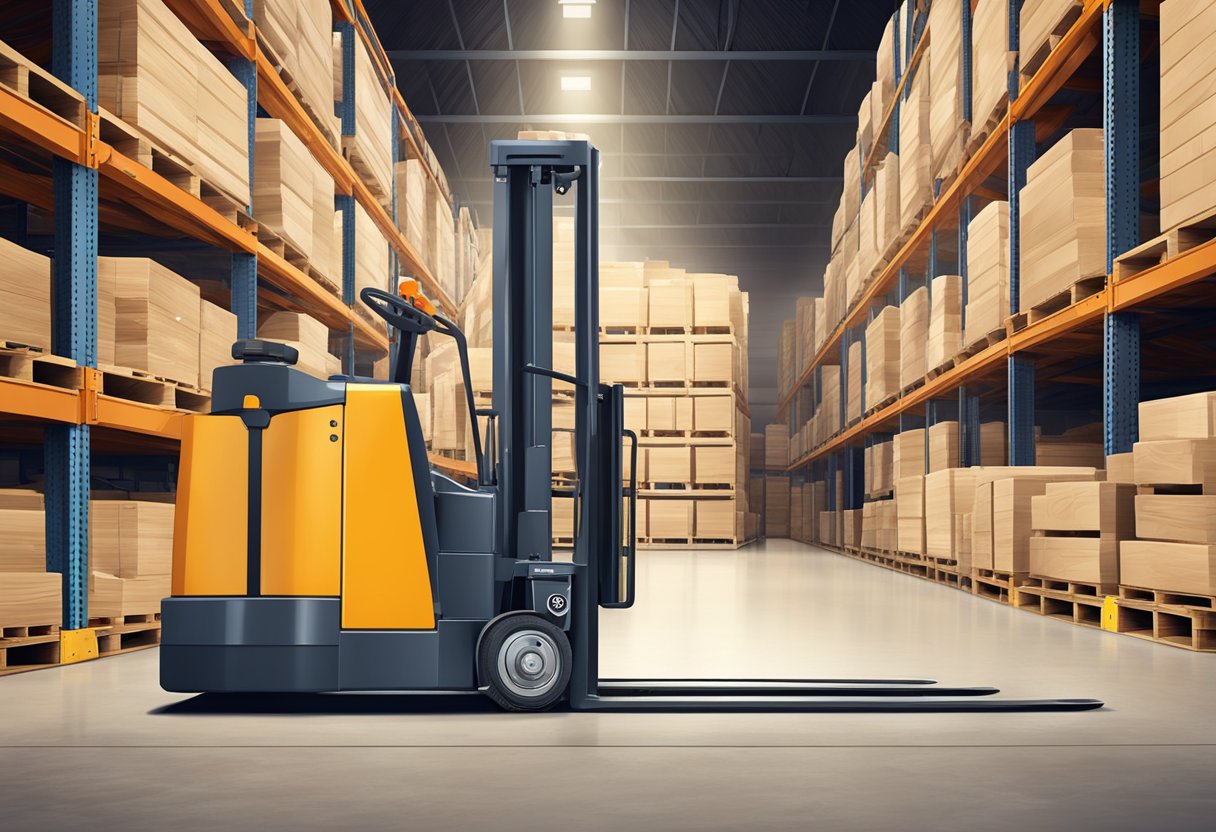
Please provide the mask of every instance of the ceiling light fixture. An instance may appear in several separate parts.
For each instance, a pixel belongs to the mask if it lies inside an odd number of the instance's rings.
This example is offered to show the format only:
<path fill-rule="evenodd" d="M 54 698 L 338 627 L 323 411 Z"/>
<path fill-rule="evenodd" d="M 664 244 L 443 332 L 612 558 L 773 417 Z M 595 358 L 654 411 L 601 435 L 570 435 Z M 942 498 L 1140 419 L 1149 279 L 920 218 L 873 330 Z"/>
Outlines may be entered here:
<path fill-rule="evenodd" d="M 562 91 L 568 91 L 589 92 L 591 89 L 591 76 L 586 74 L 561 75 L 561 87 Z"/>
<path fill-rule="evenodd" d="M 591 19 L 592 5 L 595 5 L 596 0 L 559 0 L 559 5 L 561 6 L 564 18 L 571 19 Z"/>

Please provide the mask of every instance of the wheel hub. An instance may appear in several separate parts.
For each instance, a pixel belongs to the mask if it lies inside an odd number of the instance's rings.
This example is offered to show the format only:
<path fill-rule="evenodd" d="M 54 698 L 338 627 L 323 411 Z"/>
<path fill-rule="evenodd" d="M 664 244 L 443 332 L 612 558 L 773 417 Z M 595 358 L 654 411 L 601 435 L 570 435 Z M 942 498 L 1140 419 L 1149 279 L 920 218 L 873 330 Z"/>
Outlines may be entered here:
<path fill-rule="evenodd" d="M 506 639 L 499 651 L 498 662 L 501 677 L 507 686 L 517 695 L 529 697 L 543 696 L 554 685 L 560 673 L 560 655 L 557 647 L 547 634 L 534 630 L 522 630 Z"/>

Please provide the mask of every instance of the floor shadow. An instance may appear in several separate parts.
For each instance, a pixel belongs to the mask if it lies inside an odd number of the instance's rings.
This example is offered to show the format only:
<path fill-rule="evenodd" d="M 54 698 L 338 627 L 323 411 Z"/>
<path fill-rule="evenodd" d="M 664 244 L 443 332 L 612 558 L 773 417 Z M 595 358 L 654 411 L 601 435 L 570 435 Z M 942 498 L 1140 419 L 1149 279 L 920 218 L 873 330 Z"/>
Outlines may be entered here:
<path fill-rule="evenodd" d="M 324 694 L 299 693 L 270 694 L 205 693 L 149 710 L 150 715 L 356 715 L 453 714 L 471 715 L 503 713 L 494 703 L 481 694 L 454 694 L 346 693 Z"/>

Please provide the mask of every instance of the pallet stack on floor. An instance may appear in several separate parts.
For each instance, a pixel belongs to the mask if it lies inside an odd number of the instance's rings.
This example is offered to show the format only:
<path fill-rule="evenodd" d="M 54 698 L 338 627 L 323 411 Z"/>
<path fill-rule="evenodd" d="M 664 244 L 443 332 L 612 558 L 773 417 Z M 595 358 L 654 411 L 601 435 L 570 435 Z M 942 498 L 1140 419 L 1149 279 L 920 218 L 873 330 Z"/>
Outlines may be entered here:
<path fill-rule="evenodd" d="M 383 328 L 357 301 L 346 310 L 342 299 L 347 246 L 354 246 L 353 288 L 391 288 L 394 257 L 430 273 L 453 307 L 473 279 L 479 238 L 470 210 L 455 210 L 443 173 L 408 110 L 397 161 L 392 131 L 404 123 L 394 116 L 384 54 L 365 19 L 336 32 L 335 6 L 326 0 L 254 0 L 251 27 L 231 25 L 229 4 L 199 6 L 155 0 L 120 0 L 97 4 L 97 156 L 120 163 L 117 177 L 99 176 L 100 208 L 77 223 L 98 241 L 96 323 L 73 322 L 73 329 L 96 333 L 96 347 L 77 351 L 97 358 L 97 375 L 52 352 L 52 329 L 87 305 L 52 292 L 52 259 L 57 239 L 49 170 L 54 143 L 33 141 L 43 121 L 5 131 L 20 153 L 50 150 L 44 159 L 31 156 L 28 179 L 5 209 L 6 238 L 0 238 L 0 374 L 6 414 L 29 424 L 64 422 L 63 407 L 46 414 L 28 405 L 66 392 L 80 403 L 78 422 L 105 426 L 93 434 L 92 483 L 86 470 L 80 489 L 111 487 L 96 471 L 115 457 L 155 460 L 165 471 L 154 494 L 138 481 L 122 492 L 95 492 L 90 523 L 87 587 L 66 598 L 58 574 L 46 574 L 46 469 L 68 464 L 21 441 L 0 448 L 0 671 L 57 663 L 60 623 L 67 605 L 86 606 L 102 655 L 157 642 L 160 598 L 167 595 L 172 521 L 173 442 L 180 437 L 183 412 L 209 410 L 213 369 L 229 364 L 238 332 L 234 250 L 258 255 L 257 336 L 295 346 L 301 370 L 322 377 L 342 371 L 339 355 L 354 354 L 355 371 L 384 375 Z M 55 49 L 73 49 L 72 37 L 52 44 L 51 19 L 67 10 L 57 9 L 21 36 L 30 56 L 0 42 L 6 95 L 65 129 L 89 129 L 84 98 L 31 59 L 48 61 Z M 246 44 L 222 42 L 229 32 L 257 37 L 259 56 L 255 64 L 237 55 Z M 354 76 L 342 83 L 342 39 L 354 37 Z M 353 85 L 356 112 L 345 136 L 339 116 L 343 98 Z M 257 71 L 258 107 L 251 107 L 241 70 Z M 395 186 L 400 230 L 416 254 L 414 258 L 391 229 Z M 114 178 L 139 183 L 130 190 Z"/>
<path fill-rule="evenodd" d="M 747 299 L 733 276 L 688 273 L 663 261 L 600 263 L 600 379 L 625 386 L 625 426 L 639 434 L 637 536 L 642 547 L 738 547 L 750 539 L 748 529 L 757 525 L 748 498 L 750 417 L 747 408 Z M 441 340 L 431 339 L 420 388 L 429 395 L 432 451 L 460 459 L 471 459 L 473 440 L 455 351 Z M 492 284 L 488 245 L 483 241 L 481 267 L 461 309 L 461 321 L 469 342 L 475 399 L 487 406 L 491 400 Z M 558 217 L 554 222 L 553 366 L 560 372 L 574 374 L 573 221 Z M 561 381 L 553 382 L 552 459 L 556 487 L 569 487 L 576 475 L 573 444 L 574 414 L 573 389 Z M 573 538 L 572 500 L 553 498 L 553 536 L 556 545 L 570 545 Z"/>

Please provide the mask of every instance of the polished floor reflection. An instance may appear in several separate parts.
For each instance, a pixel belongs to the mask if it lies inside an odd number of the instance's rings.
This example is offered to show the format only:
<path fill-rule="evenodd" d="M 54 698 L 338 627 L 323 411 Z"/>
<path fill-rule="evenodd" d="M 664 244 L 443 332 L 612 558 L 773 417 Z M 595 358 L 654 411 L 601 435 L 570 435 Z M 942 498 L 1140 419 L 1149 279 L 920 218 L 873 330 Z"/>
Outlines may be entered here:
<path fill-rule="evenodd" d="M 601 666 L 604 676 L 928 676 L 949 684 L 998 686 L 1009 697 L 1098 697 L 1109 703 L 1103 711 L 1068 714 L 503 714 L 478 697 L 361 695 L 215 706 L 206 700 L 164 693 L 156 684 L 156 650 L 0 680 L 0 829 L 164 830 L 351 828 L 586 830 L 918 829 L 965 830 L 1207 828 L 1216 809 L 1216 655 L 1200 655 L 1057 622 L 782 539 L 735 552 L 645 552 L 641 558 L 638 605 L 628 612 L 604 612 Z"/>

